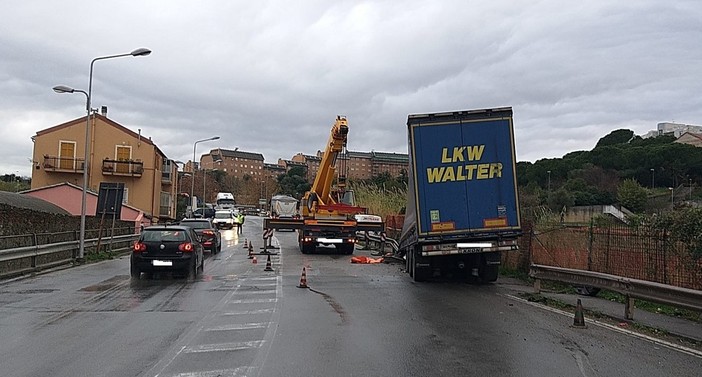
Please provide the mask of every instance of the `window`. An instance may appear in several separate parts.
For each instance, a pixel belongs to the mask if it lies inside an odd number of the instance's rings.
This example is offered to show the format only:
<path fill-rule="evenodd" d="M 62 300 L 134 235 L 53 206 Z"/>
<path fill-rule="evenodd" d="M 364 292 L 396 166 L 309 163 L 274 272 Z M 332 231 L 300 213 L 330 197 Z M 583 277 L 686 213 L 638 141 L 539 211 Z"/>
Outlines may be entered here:
<path fill-rule="evenodd" d="M 75 154 L 76 142 L 68 141 L 60 141 L 59 150 L 59 169 L 68 169 L 72 170 L 76 168 L 75 163 Z"/>
<path fill-rule="evenodd" d="M 129 161 L 131 158 L 131 147 L 127 146 L 116 146 L 116 161 Z M 129 173 L 129 164 L 123 163 L 118 163 L 116 167 L 116 171 L 120 173 Z"/>
<path fill-rule="evenodd" d="M 123 193 L 123 197 L 122 204 L 128 204 L 128 189 L 129 188 L 125 187 Z"/>

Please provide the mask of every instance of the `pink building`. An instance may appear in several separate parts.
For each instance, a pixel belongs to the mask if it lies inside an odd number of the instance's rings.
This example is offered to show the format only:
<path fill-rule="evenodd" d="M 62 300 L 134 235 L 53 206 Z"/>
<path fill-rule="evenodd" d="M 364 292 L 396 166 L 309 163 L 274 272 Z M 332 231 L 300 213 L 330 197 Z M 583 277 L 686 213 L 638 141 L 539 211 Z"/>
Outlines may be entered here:
<path fill-rule="evenodd" d="M 22 194 L 44 200 L 68 211 L 71 215 L 80 216 L 81 212 L 82 196 L 82 188 L 70 183 L 64 182 L 56 184 L 23 191 Z M 143 211 L 128 205 L 124 204 L 121 207 L 121 213 L 120 220 L 134 222 L 135 229 L 139 229 L 142 224 L 145 226 L 151 225 L 150 219 L 145 216 Z M 86 199 L 86 216 L 94 216 L 96 212 L 98 199 L 98 195 L 88 189 Z"/>

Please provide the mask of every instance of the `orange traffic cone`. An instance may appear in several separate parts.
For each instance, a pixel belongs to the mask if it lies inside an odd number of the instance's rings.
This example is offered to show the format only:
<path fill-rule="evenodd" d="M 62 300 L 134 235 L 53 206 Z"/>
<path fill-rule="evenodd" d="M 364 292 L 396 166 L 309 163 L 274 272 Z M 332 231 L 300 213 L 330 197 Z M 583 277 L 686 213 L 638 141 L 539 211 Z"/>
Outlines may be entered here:
<path fill-rule="evenodd" d="M 578 328 L 586 328 L 586 325 L 584 320 L 583 309 L 581 301 L 582 300 L 578 298 L 575 311 L 573 327 Z"/>
<path fill-rule="evenodd" d="M 306 270 L 306 269 L 307 268 L 303 267 L 302 273 L 299 285 L 296 287 L 301 288 L 309 288 L 307 285 Z"/>
<path fill-rule="evenodd" d="M 248 248 L 248 241 L 246 238 L 243 244 L 243 248 Z"/>
<path fill-rule="evenodd" d="M 248 250 L 248 259 L 252 259 L 255 258 L 252 253 L 252 251 L 253 251 L 251 247 L 249 247 Z"/>
<path fill-rule="evenodd" d="M 268 256 L 265 269 L 263 270 L 266 271 L 274 271 L 272 267 L 271 260 L 271 258 L 269 254 Z"/>
<path fill-rule="evenodd" d="M 253 265 L 254 264 L 257 264 L 257 258 L 254 256 L 252 260 Z"/>

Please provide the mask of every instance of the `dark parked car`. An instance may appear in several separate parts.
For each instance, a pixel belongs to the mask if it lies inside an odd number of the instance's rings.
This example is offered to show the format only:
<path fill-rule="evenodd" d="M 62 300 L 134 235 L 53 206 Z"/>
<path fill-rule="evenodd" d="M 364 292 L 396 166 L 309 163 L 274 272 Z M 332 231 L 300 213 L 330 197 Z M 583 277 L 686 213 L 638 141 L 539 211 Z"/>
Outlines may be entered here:
<path fill-rule="evenodd" d="M 132 248 L 130 273 L 132 278 L 138 279 L 142 272 L 149 273 L 164 271 L 174 271 L 182 274 L 189 278 L 193 278 L 204 270 L 204 247 L 198 236 L 192 228 L 184 226 L 152 226 L 144 228 L 139 238 L 134 244 Z"/>
<path fill-rule="evenodd" d="M 200 238 L 205 248 L 209 250 L 213 255 L 221 251 L 221 235 L 218 229 L 217 230 L 210 219 L 196 218 L 191 219 L 184 219 L 179 222 L 179 225 L 187 226 L 193 228 Z"/>

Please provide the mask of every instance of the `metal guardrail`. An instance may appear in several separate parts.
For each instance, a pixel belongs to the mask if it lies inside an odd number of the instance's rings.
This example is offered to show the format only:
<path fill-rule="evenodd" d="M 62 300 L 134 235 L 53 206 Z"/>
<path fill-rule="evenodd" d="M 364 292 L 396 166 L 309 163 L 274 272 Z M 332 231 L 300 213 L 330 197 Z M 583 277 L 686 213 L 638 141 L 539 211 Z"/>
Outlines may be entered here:
<path fill-rule="evenodd" d="M 382 251 L 383 247 L 382 246 L 383 240 L 380 234 L 372 232 L 357 232 L 356 234 L 358 239 L 362 240 L 367 243 L 372 243 L 376 244 L 369 247 L 371 249 L 376 248 Z M 386 238 L 384 242 L 392 248 L 394 254 L 399 250 L 399 245 L 397 241 L 391 238 Z"/>
<path fill-rule="evenodd" d="M 529 276 L 535 279 L 534 287 L 537 293 L 540 292 L 540 280 L 557 281 L 576 285 L 589 286 L 615 291 L 627 297 L 625 305 L 625 317 L 633 320 L 633 298 L 640 299 L 694 310 L 702 311 L 702 291 L 678 287 L 652 282 L 596 272 L 541 265 L 531 265 Z"/>
<path fill-rule="evenodd" d="M 76 259 L 79 246 L 79 241 L 68 241 L 56 243 L 22 247 L 0 250 L 0 278 L 15 276 L 61 265 L 71 263 Z M 113 252 L 120 252 L 128 250 L 133 242 L 138 238 L 138 234 L 129 234 L 111 237 L 105 237 L 99 240 L 101 245 L 107 247 Z M 97 247 L 98 242 L 98 238 L 85 240 L 85 249 Z M 114 245 L 120 245 L 124 245 L 116 249 L 112 249 Z"/>

